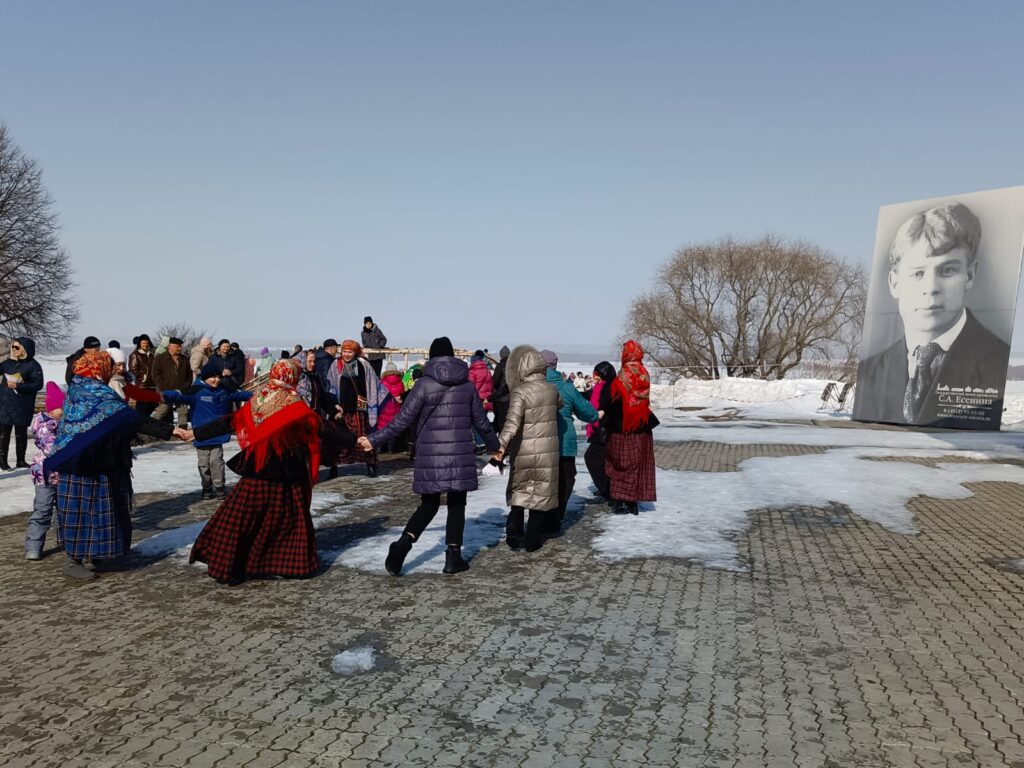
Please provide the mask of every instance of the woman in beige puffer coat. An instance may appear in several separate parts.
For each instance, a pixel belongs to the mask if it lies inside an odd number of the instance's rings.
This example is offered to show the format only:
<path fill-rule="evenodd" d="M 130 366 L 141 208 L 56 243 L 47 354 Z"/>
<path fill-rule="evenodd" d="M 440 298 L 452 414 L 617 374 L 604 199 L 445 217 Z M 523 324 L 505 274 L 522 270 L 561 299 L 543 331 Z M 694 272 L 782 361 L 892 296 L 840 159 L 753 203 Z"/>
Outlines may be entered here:
<path fill-rule="evenodd" d="M 499 437 L 502 454 L 508 454 L 511 465 L 506 501 L 512 507 L 506 525 L 506 541 L 514 550 L 524 546 L 528 552 L 542 547 L 544 534 L 552 530 L 552 516 L 557 515 L 560 448 L 558 434 L 557 413 L 563 402 L 557 388 L 546 380 L 546 361 L 535 348 L 523 345 L 512 351 L 506 367 L 506 374 L 511 393 L 507 417 Z M 526 509 L 530 509 L 529 526 L 524 535 L 524 517 Z"/>

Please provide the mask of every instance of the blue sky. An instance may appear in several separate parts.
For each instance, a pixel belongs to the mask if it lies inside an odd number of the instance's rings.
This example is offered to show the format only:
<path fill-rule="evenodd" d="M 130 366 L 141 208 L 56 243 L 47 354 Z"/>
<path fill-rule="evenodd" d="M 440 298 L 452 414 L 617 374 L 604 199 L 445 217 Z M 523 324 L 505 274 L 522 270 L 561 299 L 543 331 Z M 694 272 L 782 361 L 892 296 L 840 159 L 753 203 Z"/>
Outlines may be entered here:
<path fill-rule="evenodd" d="M 1019 49 L 1024 6 L 1010 3 L 626 2 L 303 2 L 28 2 L 4 0 L 0 54 L 0 116 L 23 149 L 41 162 L 80 281 L 84 320 L 79 332 L 127 337 L 167 320 L 186 319 L 230 337 L 292 343 L 355 335 L 364 314 L 372 314 L 395 344 L 422 344 L 443 333 L 468 346 L 525 342 L 564 348 L 608 345 L 620 334 L 628 305 L 678 246 L 728 235 L 805 237 L 849 260 L 870 260 L 878 209 L 883 204 L 1024 183 L 1020 130 L 1024 120 Z"/>

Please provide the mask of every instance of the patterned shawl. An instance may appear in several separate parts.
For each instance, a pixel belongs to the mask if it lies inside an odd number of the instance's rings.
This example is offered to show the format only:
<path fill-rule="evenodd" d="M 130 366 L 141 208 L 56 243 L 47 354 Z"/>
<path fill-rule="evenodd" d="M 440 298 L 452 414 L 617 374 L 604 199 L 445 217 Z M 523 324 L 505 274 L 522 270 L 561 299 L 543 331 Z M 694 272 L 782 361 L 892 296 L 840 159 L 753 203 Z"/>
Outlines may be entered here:
<path fill-rule="evenodd" d="M 624 344 L 622 354 L 622 367 L 612 386 L 612 395 L 617 399 L 621 399 L 623 404 L 623 430 L 628 433 L 636 431 L 646 425 L 651 415 L 649 404 L 650 394 L 650 376 L 642 362 L 644 351 L 640 344 L 630 339 Z"/>
<path fill-rule="evenodd" d="M 108 383 L 113 375 L 114 365 L 112 357 L 106 351 L 88 350 L 77 359 L 73 366 L 73 375 L 80 376 Z"/>
<path fill-rule="evenodd" d="M 380 407 L 384 399 L 389 393 L 380 381 L 368 360 L 361 357 L 355 357 L 352 362 L 362 367 L 366 385 L 366 394 L 368 419 L 371 427 L 376 427 Z M 330 366 L 327 375 L 328 390 L 337 397 L 341 390 L 341 380 L 346 363 L 341 357 Z"/>
<path fill-rule="evenodd" d="M 240 448 L 252 454 L 257 469 L 261 471 L 272 454 L 280 458 L 288 453 L 297 454 L 305 452 L 308 456 L 311 484 L 316 484 L 320 460 L 319 419 L 295 390 L 300 376 L 300 367 L 294 359 L 278 360 L 271 369 L 269 383 L 257 391 L 251 399 L 234 417 L 234 424 Z"/>
<path fill-rule="evenodd" d="M 121 429 L 133 427 L 137 419 L 136 413 L 117 394 L 114 390 L 98 379 L 75 375 L 72 379 L 64 404 L 64 415 L 60 422 L 52 453 L 44 462 L 44 472 L 58 471 L 64 465 L 74 460 L 84 451 L 98 441 Z M 82 357 L 98 357 L 106 354 L 88 355 Z M 83 363 L 83 370 L 93 363 Z M 77 362 L 74 370 L 80 370 Z"/>
<path fill-rule="evenodd" d="M 251 408 L 254 422 L 257 426 L 266 419 L 287 406 L 301 400 L 295 389 L 300 377 L 300 370 L 296 360 L 288 359 L 278 361 L 271 367 L 269 375 L 269 383 L 257 390 L 252 399 Z"/>

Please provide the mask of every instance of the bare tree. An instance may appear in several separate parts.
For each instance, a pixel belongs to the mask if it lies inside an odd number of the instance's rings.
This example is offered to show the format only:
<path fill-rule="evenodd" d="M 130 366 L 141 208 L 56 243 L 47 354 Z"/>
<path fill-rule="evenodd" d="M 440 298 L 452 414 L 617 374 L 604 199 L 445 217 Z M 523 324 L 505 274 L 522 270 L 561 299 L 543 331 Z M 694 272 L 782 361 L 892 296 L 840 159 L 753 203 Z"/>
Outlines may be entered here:
<path fill-rule="evenodd" d="M 205 336 L 210 336 L 210 333 L 205 329 L 196 328 L 185 322 L 178 322 L 174 323 L 165 323 L 159 326 L 153 340 L 158 346 L 163 336 L 180 338 L 183 342 L 183 348 L 186 354 Z"/>
<path fill-rule="evenodd" d="M 78 319 L 78 308 L 74 296 L 73 272 L 67 254 L 59 243 L 57 215 L 52 211 L 53 203 L 42 184 L 42 172 L 35 160 L 28 158 L 12 140 L 5 125 L 0 124 L 0 332 L 10 336 L 23 334 L 33 338 L 40 346 L 50 346 L 64 342 Z"/>
<path fill-rule="evenodd" d="M 781 377 L 811 357 L 855 359 L 866 296 L 866 279 L 863 269 L 849 265 L 813 244 L 768 236 L 755 241 L 724 240 L 682 248 L 664 264 L 653 289 L 634 300 L 627 321 L 627 331 L 643 343 L 657 364 L 667 367 L 681 366 L 688 375 L 714 379 L 724 367 L 731 376 Z"/>

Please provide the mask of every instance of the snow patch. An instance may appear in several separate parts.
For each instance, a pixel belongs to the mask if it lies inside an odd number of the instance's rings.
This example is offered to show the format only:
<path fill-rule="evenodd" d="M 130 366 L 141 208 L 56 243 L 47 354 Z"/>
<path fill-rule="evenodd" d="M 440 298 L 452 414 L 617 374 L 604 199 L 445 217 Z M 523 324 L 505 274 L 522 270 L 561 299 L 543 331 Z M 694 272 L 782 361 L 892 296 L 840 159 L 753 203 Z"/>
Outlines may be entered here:
<path fill-rule="evenodd" d="M 599 519 L 602 530 L 592 544 L 598 558 L 609 561 L 643 557 L 663 556 L 697 560 L 710 567 L 743 571 L 734 538 L 751 527 L 751 510 L 767 508 L 828 507 L 836 503 L 846 505 L 855 514 L 897 533 L 912 534 L 918 532 L 906 503 L 918 494 L 947 499 L 963 499 L 974 495 L 963 483 L 1000 481 L 1024 484 L 1024 467 L 986 463 L 940 463 L 935 468 L 907 462 L 872 461 L 867 459 L 900 456 L 926 458 L 947 457 L 951 451 L 899 450 L 860 447 L 834 449 L 818 455 L 750 458 L 740 463 L 738 472 L 697 472 L 657 470 L 658 502 L 641 506 L 640 516 L 609 515 Z M 847 430 L 819 430 L 839 433 Z"/>
<path fill-rule="evenodd" d="M 346 676 L 369 671 L 376 665 L 376 651 L 371 647 L 360 647 L 348 650 L 335 655 L 331 662 L 331 670 L 336 674 Z"/>
<path fill-rule="evenodd" d="M 180 556 L 187 555 L 199 534 L 206 525 L 205 520 L 173 529 L 164 530 L 146 539 L 135 544 L 131 549 L 136 553 L 145 557 L 157 557 L 172 554 L 176 554 Z"/>

